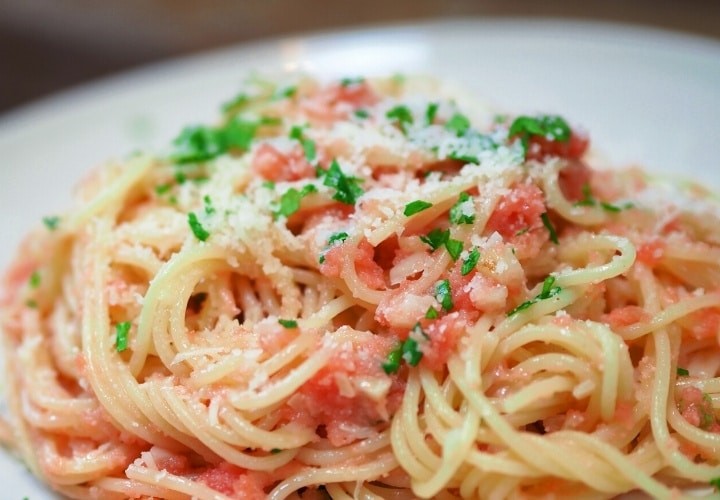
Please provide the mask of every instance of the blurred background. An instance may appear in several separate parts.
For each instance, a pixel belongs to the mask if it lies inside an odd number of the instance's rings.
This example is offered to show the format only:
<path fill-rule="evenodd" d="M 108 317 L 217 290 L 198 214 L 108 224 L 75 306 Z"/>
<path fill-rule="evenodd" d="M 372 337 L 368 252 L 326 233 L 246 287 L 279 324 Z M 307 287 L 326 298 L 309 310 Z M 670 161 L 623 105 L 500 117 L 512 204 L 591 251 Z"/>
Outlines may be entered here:
<path fill-rule="evenodd" d="M 146 0 L 0 0 L 0 112 L 11 109 L 31 100 L 85 81 L 156 60 L 262 38 L 295 34 L 307 31 L 337 29 L 353 26 L 436 19 L 445 17 L 490 16 L 575 18 L 630 23 L 685 32 L 720 39 L 720 0 L 443 0 L 362 0 L 354 2 L 331 0 Z"/>

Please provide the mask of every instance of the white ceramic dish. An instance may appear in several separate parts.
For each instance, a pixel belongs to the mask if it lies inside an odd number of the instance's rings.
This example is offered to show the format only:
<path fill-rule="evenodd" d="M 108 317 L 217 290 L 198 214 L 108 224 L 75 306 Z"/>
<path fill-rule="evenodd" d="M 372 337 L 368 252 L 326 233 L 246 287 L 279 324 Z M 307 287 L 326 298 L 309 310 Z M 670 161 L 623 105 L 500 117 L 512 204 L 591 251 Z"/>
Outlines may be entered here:
<path fill-rule="evenodd" d="M 495 107 L 513 112 L 553 111 L 588 129 L 595 145 L 615 164 L 639 163 L 654 171 L 680 175 L 720 189 L 718 146 L 720 134 L 720 42 L 653 30 L 618 25 L 559 21 L 469 20 L 385 27 L 311 35 L 245 45 L 152 66 L 72 90 L 0 117 L 0 266 L 6 266 L 26 229 L 69 204 L 71 188 L 89 169 L 103 161 L 141 148 L 158 149 L 166 145 L 186 123 L 215 120 L 219 103 L 233 95 L 243 77 L 253 71 L 269 73 L 300 70 L 326 77 L 389 74 L 396 72 L 430 74 L 455 81 Z M 53 497 L 6 453 L 0 453 L 0 481 L 3 498 L 40 500 Z"/>

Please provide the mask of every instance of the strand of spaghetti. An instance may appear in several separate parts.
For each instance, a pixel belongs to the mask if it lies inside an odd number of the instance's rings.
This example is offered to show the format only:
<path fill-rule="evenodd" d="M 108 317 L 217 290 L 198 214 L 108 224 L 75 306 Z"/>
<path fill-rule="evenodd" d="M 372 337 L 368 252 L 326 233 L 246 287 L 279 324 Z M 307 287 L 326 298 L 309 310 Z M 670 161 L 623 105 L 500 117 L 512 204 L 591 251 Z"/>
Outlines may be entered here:
<path fill-rule="evenodd" d="M 461 375 L 462 371 L 461 363 L 456 359 L 451 359 L 448 364 L 450 375 L 463 393 L 466 399 L 480 414 L 488 424 L 514 451 L 536 467 L 549 473 L 582 482 L 597 490 L 608 492 L 624 491 L 622 482 L 612 475 L 593 474 L 589 476 L 574 468 L 573 464 L 578 463 L 577 459 L 570 459 L 575 450 L 564 447 L 562 458 L 557 455 L 557 445 L 546 443 L 540 438 L 526 433 L 522 436 L 513 429 L 492 407 L 482 394 L 472 391 L 464 382 Z M 615 455 L 616 471 L 633 484 L 637 484 L 649 493 L 659 498 L 669 498 L 670 494 L 666 487 L 645 474 L 631 463 L 618 451 L 606 445 Z M 600 448 L 603 444 L 595 440 L 595 444 Z M 605 464 L 597 462 L 593 466 L 598 467 Z"/>
<path fill-rule="evenodd" d="M 213 451 L 202 443 L 194 434 L 176 415 L 163 396 L 162 391 L 163 386 L 159 383 L 155 382 L 144 382 L 141 388 L 146 392 L 153 407 L 163 421 L 162 429 L 166 433 L 180 443 L 199 455 L 207 462 L 213 464 L 220 462 L 219 456 Z"/>
<path fill-rule="evenodd" d="M 118 498 L 129 498 L 136 496 L 144 495 L 148 497 L 159 497 L 169 500 L 190 500 L 189 495 L 171 490 L 166 487 L 159 486 L 155 484 L 150 484 L 131 479 L 121 478 L 107 477 L 91 482 L 89 488 L 98 488 L 102 489 L 104 494 L 118 494 Z"/>
<path fill-rule="evenodd" d="M 293 492 L 310 485 L 332 483 L 347 481 L 358 481 L 371 480 L 389 472 L 398 465 L 392 454 L 388 453 L 373 457 L 371 462 L 359 464 L 345 465 L 302 471 L 280 482 L 268 495 L 268 500 L 282 500 L 286 498 Z"/>
<path fill-rule="evenodd" d="M 594 251 L 610 251 L 616 253 L 607 264 L 600 265 L 554 273 L 556 285 L 562 287 L 575 286 L 601 282 L 623 274 L 631 267 L 635 260 L 636 252 L 634 245 L 627 238 L 607 235 L 591 235 L 583 234 L 575 238 L 564 241 L 559 251 L 559 256 L 565 261 L 571 261 L 588 255 Z"/>
<path fill-rule="evenodd" d="M 287 398 L 293 394 L 296 390 L 316 373 L 325 365 L 332 354 L 332 350 L 325 348 L 321 348 L 305 360 L 298 367 L 291 369 L 289 373 L 278 381 L 274 381 L 258 392 L 250 391 L 241 391 L 237 392 L 231 397 L 230 402 L 236 409 L 247 410 L 260 406 L 269 406 Z"/>
<path fill-rule="evenodd" d="M 665 328 L 660 328 L 651 333 L 652 344 L 654 348 L 655 364 L 652 380 L 652 388 L 653 394 L 650 400 L 650 421 L 653 437 L 657 443 L 673 443 L 667 424 L 667 414 L 675 403 L 670 387 L 670 382 L 675 379 L 671 373 L 671 367 L 677 363 L 672 358 L 670 339 Z M 685 457 L 678 449 L 668 446 L 661 446 L 660 450 L 667 463 L 679 470 L 687 477 L 697 480 L 708 481 L 720 473 L 720 467 L 694 463 Z M 641 284 L 645 308 L 652 313 L 660 312 L 660 304 L 656 281 L 650 269 L 640 264 L 635 271 Z"/>
<path fill-rule="evenodd" d="M 221 407 L 219 414 L 220 418 L 229 426 L 235 436 L 249 443 L 251 447 L 268 451 L 275 449 L 284 449 L 301 448 L 315 439 L 316 435 L 312 429 L 307 428 L 291 423 L 280 426 L 271 431 L 267 431 L 260 428 L 242 417 L 238 412 L 226 407 Z"/>
<path fill-rule="evenodd" d="M 705 295 L 684 299 L 667 307 L 655 314 L 649 321 L 636 323 L 623 327 L 618 328 L 616 333 L 622 337 L 626 341 L 634 340 L 674 323 L 680 319 L 700 310 L 715 307 L 720 307 L 720 293 L 712 292 Z"/>
<path fill-rule="evenodd" d="M 105 214 L 106 212 L 113 213 L 120 209 L 120 204 L 127 196 L 132 187 L 139 184 L 153 165 L 155 160 L 148 156 L 140 156 L 130 160 L 124 165 L 120 174 L 91 200 L 85 203 L 83 207 L 65 219 L 61 227 L 62 231 L 72 233 L 79 231 L 93 218 Z"/>
<path fill-rule="evenodd" d="M 424 479 L 413 478 L 412 485 L 413 491 L 419 495 L 428 498 L 432 497 L 441 491 L 451 480 L 465 460 L 466 456 L 474 445 L 474 437 L 480 422 L 479 416 L 473 409 L 465 407 L 464 423 L 459 427 L 448 432 L 442 442 L 442 449 L 441 462 L 432 475 Z"/>
<path fill-rule="evenodd" d="M 298 452 L 297 459 L 306 465 L 327 466 L 338 463 L 347 462 L 357 457 L 371 454 L 389 446 L 390 444 L 390 432 L 386 430 L 376 435 L 340 448 L 322 449 L 315 449 L 309 446 L 304 448 Z"/>
<path fill-rule="evenodd" d="M 110 356 L 110 352 L 114 349 L 110 342 L 106 296 L 103 292 L 109 260 L 105 246 L 109 239 L 109 222 L 97 219 L 87 229 L 94 237 L 85 254 L 89 278 L 83 298 L 82 342 L 88 380 L 97 398 L 119 427 L 132 434 L 138 435 L 144 440 L 169 449 L 175 449 L 175 443 L 169 439 L 152 424 L 142 410 L 151 408 L 142 391 L 137 390 L 137 384 L 117 357 Z"/>
<path fill-rule="evenodd" d="M 328 303 L 305 319 L 299 321 L 298 323 L 301 328 L 308 329 L 320 328 L 326 326 L 334 318 L 349 308 L 355 305 L 353 300 L 349 297 L 345 296 L 339 296 Z"/>
<path fill-rule="evenodd" d="M 556 375 L 546 378 L 536 380 L 525 386 L 516 392 L 503 399 L 500 405 L 502 410 L 507 413 L 516 413 L 525 409 L 539 400 L 544 400 L 547 404 L 547 399 L 559 392 L 571 392 L 576 384 L 575 380 L 565 376 Z"/>
<path fill-rule="evenodd" d="M 203 262 L 212 261 L 219 266 L 227 265 L 225 260 L 226 254 L 222 249 L 207 245 L 197 245 L 182 250 L 165 263 L 150 284 L 143 300 L 143 307 L 139 317 L 137 332 L 132 355 L 128 364 L 130 370 L 135 376 L 139 373 L 147 358 L 150 345 L 153 341 L 152 335 L 157 311 L 163 298 L 164 290 L 174 290 L 179 283 L 179 278 L 198 266 Z M 199 270 L 195 270 L 198 278 L 203 275 Z"/>
<path fill-rule="evenodd" d="M 607 215 L 602 208 L 584 206 L 572 203 L 565 197 L 559 184 L 559 171 L 561 166 L 557 160 L 543 167 L 541 177 L 544 191 L 548 206 L 554 210 L 565 219 L 576 224 L 584 226 L 591 226 L 600 224 L 607 220 Z"/>
<path fill-rule="evenodd" d="M 155 471 L 151 470 L 146 467 L 134 463 L 127 468 L 125 473 L 128 478 L 164 490 L 163 495 L 168 495 L 168 498 L 188 499 L 187 497 L 217 500 L 232 500 L 231 498 L 214 489 L 207 486 L 202 483 L 172 474 L 166 471 Z"/>
<path fill-rule="evenodd" d="M 176 389 L 172 387 L 163 387 L 160 392 L 168 405 L 185 427 L 192 430 L 193 435 L 215 453 L 234 465 L 247 469 L 262 471 L 268 471 L 276 469 L 290 462 L 295 456 L 295 450 L 288 450 L 283 453 L 261 456 L 257 456 L 239 451 L 213 435 L 218 429 L 208 425 L 206 412 L 198 408 L 190 402 L 183 401 L 177 393 Z"/>

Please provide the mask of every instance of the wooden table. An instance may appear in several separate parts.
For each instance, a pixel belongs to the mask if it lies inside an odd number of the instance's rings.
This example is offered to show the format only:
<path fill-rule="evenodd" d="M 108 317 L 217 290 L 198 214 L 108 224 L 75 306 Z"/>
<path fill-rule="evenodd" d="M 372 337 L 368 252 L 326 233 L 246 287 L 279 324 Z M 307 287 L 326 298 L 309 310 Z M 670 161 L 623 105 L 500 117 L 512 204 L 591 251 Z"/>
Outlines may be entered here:
<path fill-rule="evenodd" d="M 114 2 L 98 0 L 0 0 L 0 111 L 10 109 L 30 100 L 88 80 L 150 61 L 259 38 L 358 25 L 433 19 L 442 17 L 493 16 L 545 17 L 590 19 L 639 24 L 688 32 L 720 39 L 720 0 L 605 0 L 601 1 L 549 0 L 362 0 L 355 2 L 336 0 L 210 0 L 203 2 L 192 0 L 126 0 Z"/>

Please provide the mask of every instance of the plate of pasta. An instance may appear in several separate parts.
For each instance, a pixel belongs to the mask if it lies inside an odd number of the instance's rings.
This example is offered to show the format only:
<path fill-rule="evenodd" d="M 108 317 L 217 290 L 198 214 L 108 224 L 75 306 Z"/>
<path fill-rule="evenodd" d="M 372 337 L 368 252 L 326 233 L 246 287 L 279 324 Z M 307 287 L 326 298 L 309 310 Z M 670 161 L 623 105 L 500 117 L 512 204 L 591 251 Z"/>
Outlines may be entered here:
<path fill-rule="evenodd" d="M 359 30 L 263 43 L 167 63 L 69 93 L 10 115 L 0 123 L 0 147 L 7 156 L 0 191 L 4 228 L 0 320 L 5 355 L 1 471 L 9 496 L 39 498 L 364 499 L 459 498 L 585 498 L 714 496 L 720 488 L 720 207 L 712 190 L 720 188 L 713 146 L 720 135 L 720 46 L 710 41 L 608 25 L 554 22 L 470 21 Z"/>

